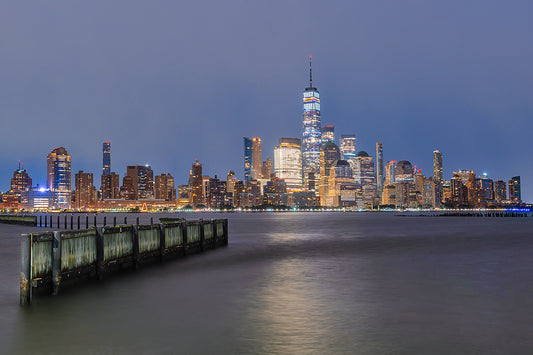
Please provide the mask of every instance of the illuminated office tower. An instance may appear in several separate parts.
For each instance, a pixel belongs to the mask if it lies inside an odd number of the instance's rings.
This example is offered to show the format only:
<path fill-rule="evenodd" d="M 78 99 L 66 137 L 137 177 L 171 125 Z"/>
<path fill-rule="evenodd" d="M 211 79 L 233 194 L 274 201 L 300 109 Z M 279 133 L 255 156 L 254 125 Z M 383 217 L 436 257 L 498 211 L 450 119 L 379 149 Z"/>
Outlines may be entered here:
<path fill-rule="evenodd" d="M 520 176 L 516 176 L 511 178 L 508 183 L 509 189 L 509 200 L 513 202 L 521 202 L 521 187 Z"/>
<path fill-rule="evenodd" d="M 107 141 L 103 143 L 103 168 L 102 173 L 105 175 L 109 175 L 111 172 L 111 145 L 110 141 Z"/>
<path fill-rule="evenodd" d="M 254 137 L 252 140 L 252 173 L 253 179 L 261 179 L 262 177 L 262 164 L 261 143 L 261 139 L 258 137 Z"/>
<path fill-rule="evenodd" d="M 377 190 L 377 194 L 379 199 L 381 199 L 382 194 L 383 190 L 384 176 L 383 169 L 384 169 L 383 162 L 383 143 L 381 142 L 377 142 L 376 145 L 376 166 Z"/>
<path fill-rule="evenodd" d="M 433 151 L 434 159 L 434 174 L 433 178 L 435 187 L 435 195 L 436 207 L 440 207 L 443 200 L 443 154 L 438 150 Z"/>
<path fill-rule="evenodd" d="M 356 139 L 355 135 L 341 135 L 340 142 L 340 144 L 341 158 L 348 161 L 355 157 L 356 155 Z"/>
<path fill-rule="evenodd" d="M 322 144 L 329 142 L 335 143 L 334 128 L 334 126 L 332 125 L 326 125 L 321 128 L 321 132 L 322 138 L 321 137 Z"/>
<path fill-rule="evenodd" d="M 32 180 L 29 176 L 25 169 L 24 170 L 19 161 L 19 168 L 13 173 L 13 177 L 11 180 L 11 191 L 16 192 L 14 193 L 19 193 L 30 190 L 32 186 Z"/>
<path fill-rule="evenodd" d="M 252 170 L 253 152 L 253 140 L 247 137 L 243 137 L 244 143 L 244 182 L 248 181 L 253 178 Z"/>
<path fill-rule="evenodd" d="M 503 201 L 507 199 L 507 189 L 505 181 L 501 180 L 498 180 L 494 182 L 495 188 L 495 200 L 498 201 Z"/>
<path fill-rule="evenodd" d="M 272 173 L 273 165 L 272 159 L 268 158 L 267 159 L 266 161 L 263 161 L 262 168 L 262 173 L 263 179 L 270 179 Z M 300 165 L 301 167 L 301 162 Z"/>
<path fill-rule="evenodd" d="M 478 180 L 477 178 L 477 183 L 480 191 L 485 201 L 489 200 L 493 200 L 495 199 L 494 192 L 494 183 L 492 179 L 488 178 L 486 173 L 484 173 Z"/>
<path fill-rule="evenodd" d="M 319 91 L 312 85 L 311 57 L 310 55 L 310 79 L 309 86 L 304 90 L 303 97 L 303 127 L 302 152 L 302 160 L 304 183 L 304 188 L 309 189 L 310 174 L 314 174 L 314 180 L 319 179 L 320 161 L 321 135 L 320 100 Z"/>
<path fill-rule="evenodd" d="M 79 171 L 79 172 L 75 174 L 75 208 L 79 210 L 88 208 L 92 206 L 95 202 L 97 197 L 97 193 L 93 183 L 93 173 L 84 173 L 83 171 Z"/>
<path fill-rule="evenodd" d="M 164 173 L 155 177 L 155 199 L 163 199 L 167 201 L 172 201 L 176 200 L 176 192 L 174 179 L 170 173 Z"/>
<path fill-rule="evenodd" d="M 60 147 L 53 150 L 47 157 L 47 186 L 52 191 L 53 197 L 53 205 L 57 208 L 70 208 L 71 198 L 71 156 L 69 155 L 64 147 Z"/>
<path fill-rule="evenodd" d="M 287 189 L 290 191 L 301 190 L 302 186 L 302 160 L 301 141 L 297 138 L 280 138 L 279 145 L 274 148 L 274 170 L 276 178 L 282 179 L 285 181 Z"/>

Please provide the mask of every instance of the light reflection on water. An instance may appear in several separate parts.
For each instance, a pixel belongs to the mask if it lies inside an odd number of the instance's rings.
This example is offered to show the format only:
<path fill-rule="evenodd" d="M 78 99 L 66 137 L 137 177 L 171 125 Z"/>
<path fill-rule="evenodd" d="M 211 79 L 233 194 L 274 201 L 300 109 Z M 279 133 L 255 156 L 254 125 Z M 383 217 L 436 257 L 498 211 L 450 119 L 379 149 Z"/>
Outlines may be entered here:
<path fill-rule="evenodd" d="M 479 353 L 527 353 L 533 350 L 532 339 L 533 285 L 530 281 L 533 273 L 533 219 L 447 218 L 404 218 L 386 214 L 333 214 L 303 213 L 239 214 L 230 214 L 230 246 L 206 253 L 110 277 L 105 280 L 62 291 L 58 297 L 39 298 L 29 310 L 18 308 L 19 245 L 15 234 L 25 228 L 0 226 L 2 253 L 0 318 L 3 344 L 10 342 L 12 353 L 236 353 Z M 143 224 L 155 215 L 141 214 Z M 185 214 L 188 219 L 212 216 Z"/>

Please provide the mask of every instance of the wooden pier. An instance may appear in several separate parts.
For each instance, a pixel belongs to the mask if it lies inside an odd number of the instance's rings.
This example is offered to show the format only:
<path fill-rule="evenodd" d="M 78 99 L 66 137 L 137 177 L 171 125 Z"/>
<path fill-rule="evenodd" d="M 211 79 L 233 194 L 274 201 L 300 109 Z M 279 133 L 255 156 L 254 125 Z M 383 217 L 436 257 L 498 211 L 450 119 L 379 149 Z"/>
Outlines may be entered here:
<path fill-rule="evenodd" d="M 49 289 L 54 295 L 58 293 L 63 282 L 91 277 L 101 279 L 107 274 L 115 270 L 127 267 L 137 268 L 142 265 L 156 261 L 161 262 L 170 259 L 200 252 L 228 244 L 228 219 L 187 221 L 183 219 L 161 219 L 159 224 L 141 225 L 125 225 L 106 227 L 94 227 L 83 230 L 71 230 L 26 234 L 22 235 L 21 246 L 22 267 L 20 278 L 20 302 L 21 306 L 31 304 L 34 290 Z"/>

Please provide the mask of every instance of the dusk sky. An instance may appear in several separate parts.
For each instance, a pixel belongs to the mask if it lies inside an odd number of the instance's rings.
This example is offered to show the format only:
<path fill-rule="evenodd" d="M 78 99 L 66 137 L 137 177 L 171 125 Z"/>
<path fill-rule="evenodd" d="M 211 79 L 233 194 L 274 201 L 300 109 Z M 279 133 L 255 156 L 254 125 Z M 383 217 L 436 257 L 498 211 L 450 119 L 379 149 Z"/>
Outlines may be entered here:
<path fill-rule="evenodd" d="M 260 136 L 263 141 L 263 160 L 272 155 L 280 137 L 302 137 L 302 92 L 308 84 L 308 56 L 313 55 L 313 80 L 321 95 L 322 123 L 335 125 L 336 136 L 355 133 L 358 148 L 375 157 L 375 141 L 383 142 L 385 160 L 409 160 L 427 176 L 432 176 L 432 151 L 439 148 L 444 154 L 444 178 L 449 179 L 453 171 L 468 169 L 505 181 L 518 174 L 522 179 L 522 199 L 533 203 L 533 166 L 530 152 L 533 109 L 533 2 L 529 1 L 246 1 L 68 1 L 5 1 L 0 4 L 0 94 L 1 140 L 0 191 L 8 191 L 11 176 L 21 159 L 35 184 L 45 184 L 47 154 L 55 147 L 64 146 L 72 156 L 72 176 L 79 170 L 95 173 L 95 183 L 99 188 L 102 160 L 102 141 L 112 141 L 112 170 L 123 176 L 128 164 L 151 164 L 155 174 L 170 172 L 179 184 L 187 183 L 189 170 L 195 159 L 200 159 L 206 175 L 225 177 L 229 169 L 243 179 L 243 136 Z"/>

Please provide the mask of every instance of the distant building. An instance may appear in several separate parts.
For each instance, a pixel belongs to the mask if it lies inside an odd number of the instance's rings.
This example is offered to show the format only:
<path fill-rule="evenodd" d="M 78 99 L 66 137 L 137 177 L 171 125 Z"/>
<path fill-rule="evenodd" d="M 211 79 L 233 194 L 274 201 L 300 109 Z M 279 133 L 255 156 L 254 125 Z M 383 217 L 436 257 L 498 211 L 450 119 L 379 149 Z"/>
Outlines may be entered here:
<path fill-rule="evenodd" d="M 252 140 L 253 149 L 252 150 L 252 173 L 253 179 L 259 179 L 263 178 L 262 171 L 262 160 L 261 143 L 261 139 L 258 137 L 254 137 Z"/>
<path fill-rule="evenodd" d="M 126 175 L 131 178 L 134 195 L 134 199 L 154 199 L 154 178 L 152 168 L 148 165 L 143 166 L 137 165 L 128 165 Z"/>
<path fill-rule="evenodd" d="M 396 207 L 410 207 L 412 200 L 412 193 L 415 187 L 414 184 L 414 176 L 412 164 L 409 161 L 403 160 L 396 163 L 395 178 L 395 203 Z"/>
<path fill-rule="evenodd" d="M 326 125 L 321 128 L 321 138 L 322 144 L 329 142 L 335 143 L 334 125 Z"/>
<path fill-rule="evenodd" d="M 191 203 L 195 206 L 201 204 L 205 204 L 203 189 L 202 165 L 197 161 L 192 165 L 192 169 L 190 173 L 189 185 L 191 188 Z"/>
<path fill-rule="evenodd" d="M 48 188 L 53 192 L 53 203 L 54 207 L 59 208 L 66 209 L 70 208 L 71 200 L 71 157 L 63 146 L 55 149 L 47 156 L 47 182 Z"/>
<path fill-rule="evenodd" d="M 274 168 L 275 176 L 280 179 L 283 179 L 286 184 L 287 189 L 290 191 L 294 191 L 301 190 L 303 182 L 302 175 L 302 156 L 300 139 L 294 138 L 280 138 L 279 145 L 274 148 Z"/>
<path fill-rule="evenodd" d="M 107 175 L 111 174 L 111 145 L 110 141 L 107 141 L 103 143 L 103 163 L 102 174 Z"/>
<path fill-rule="evenodd" d="M 341 158 L 348 161 L 356 157 L 356 139 L 355 135 L 341 135 L 340 142 L 340 146 Z"/>
<path fill-rule="evenodd" d="M 495 188 L 495 200 L 500 202 L 503 201 L 507 200 L 507 189 L 505 181 L 501 180 L 498 180 L 494 182 Z"/>
<path fill-rule="evenodd" d="M 264 179 L 270 179 L 273 169 L 273 164 L 272 159 L 268 158 L 267 157 L 266 161 L 263 161 L 262 168 L 262 175 Z"/>
<path fill-rule="evenodd" d="M 78 210 L 89 208 L 94 206 L 96 202 L 97 198 L 97 192 L 94 186 L 93 181 L 93 173 L 84 173 L 83 171 L 79 171 L 79 172 L 75 174 L 75 208 Z"/>
<path fill-rule="evenodd" d="M 269 205 L 280 206 L 288 206 L 288 198 L 287 187 L 284 180 L 278 178 L 274 178 L 269 181 L 265 184 L 263 191 L 263 204 Z"/>
<path fill-rule="evenodd" d="M 395 177 L 397 162 L 396 160 L 391 160 L 393 161 L 390 161 L 385 164 L 385 168 L 384 185 L 394 185 L 395 181 Z"/>
<path fill-rule="evenodd" d="M 252 168 L 253 154 L 253 140 L 247 137 L 243 137 L 244 143 L 244 180 L 245 182 L 253 178 Z"/>
<path fill-rule="evenodd" d="M 155 199 L 162 199 L 168 201 L 172 201 L 176 200 L 176 192 L 174 179 L 171 174 L 167 173 L 162 174 L 155 177 Z"/>
<path fill-rule="evenodd" d="M 516 176 L 511 178 L 508 183 L 509 189 L 509 200 L 512 202 L 521 202 L 521 187 L 520 176 Z"/>
<path fill-rule="evenodd" d="M 29 176 L 25 169 L 24 170 L 20 163 L 19 161 L 19 168 L 13 173 L 13 177 L 11 180 L 11 191 L 19 193 L 26 191 L 28 191 L 32 186 L 32 180 Z"/>
<path fill-rule="evenodd" d="M 109 173 L 111 174 L 101 174 L 101 198 L 105 200 L 106 199 L 116 199 L 120 198 L 120 180 L 119 175 L 114 172 Z"/>
<path fill-rule="evenodd" d="M 331 167 L 335 165 L 338 159 L 340 161 L 340 152 L 338 147 L 335 143 L 331 142 L 326 142 L 322 147 L 320 151 L 320 172 L 319 193 L 320 205 L 324 206 L 328 205 L 326 200 L 329 190 L 329 179 L 330 171 Z"/>
<path fill-rule="evenodd" d="M 433 178 L 435 187 L 435 193 L 436 207 L 440 207 L 443 200 L 444 200 L 443 195 L 443 181 L 444 183 L 443 174 L 443 154 L 438 150 L 433 151 L 433 160 L 434 174 Z"/>
<path fill-rule="evenodd" d="M 362 192 L 362 199 L 359 199 L 358 203 L 358 207 L 372 208 L 374 204 L 374 200 L 377 195 L 377 189 L 373 158 L 364 151 L 358 152 L 353 160 L 352 166 L 355 183 Z"/>
<path fill-rule="evenodd" d="M 311 190 L 310 180 L 313 175 L 315 180 L 319 178 L 320 164 L 321 134 L 320 99 L 319 92 L 312 82 L 311 57 L 310 58 L 310 77 L 309 86 L 303 91 L 303 126 L 302 151 L 302 157 L 304 188 Z"/>
<path fill-rule="evenodd" d="M 335 207 L 357 207 L 356 194 L 357 187 L 354 181 L 352 168 L 346 160 L 339 160 L 335 161 L 335 165 L 330 168 L 329 179 L 328 185 L 329 189 L 326 199 L 326 206 Z"/>
<path fill-rule="evenodd" d="M 380 200 L 382 195 L 384 180 L 384 176 L 383 153 L 383 143 L 381 142 L 377 142 L 376 145 L 376 169 L 377 191 L 377 195 Z"/>
<path fill-rule="evenodd" d="M 21 207 L 26 209 L 35 210 L 47 210 L 53 207 L 53 194 L 51 190 L 44 187 L 38 185 L 22 193 L 22 200 Z"/>

